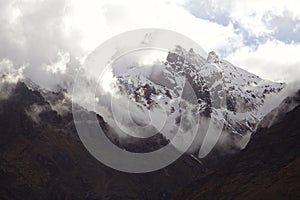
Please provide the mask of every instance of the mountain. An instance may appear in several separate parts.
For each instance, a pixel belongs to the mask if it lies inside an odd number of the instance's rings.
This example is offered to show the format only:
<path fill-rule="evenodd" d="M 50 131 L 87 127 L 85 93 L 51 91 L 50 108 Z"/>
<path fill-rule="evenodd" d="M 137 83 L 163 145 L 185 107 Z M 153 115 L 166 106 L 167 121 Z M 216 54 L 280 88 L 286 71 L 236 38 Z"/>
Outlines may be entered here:
<path fill-rule="evenodd" d="M 188 124 L 189 128 L 185 128 L 184 133 L 189 129 L 198 125 L 202 128 L 200 132 L 196 133 L 199 143 L 197 147 L 193 146 L 192 152 L 200 158 L 204 157 L 215 147 L 222 146 L 221 151 L 234 152 L 244 148 L 249 140 L 250 136 L 255 130 L 258 124 L 267 112 L 262 109 L 267 99 L 274 95 L 278 94 L 285 86 L 285 84 L 268 81 L 237 67 L 226 61 L 218 57 L 215 52 L 210 52 L 207 58 L 202 57 L 191 49 L 188 51 L 178 45 L 173 51 L 168 52 L 165 60 L 155 62 L 149 65 L 143 65 L 136 62 L 121 64 L 121 71 L 119 66 L 113 66 L 112 72 L 116 80 L 113 87 L 122 95 L 129 98 L 133 105 L 131 108 L 133 115 L 131 116 L 134 122 L 138 125 L 146 125 L 149 121 L 150 114 L 153 126 L 163 134 L 168 139 L 173 138 L 182 124 Z M 155 121 L 155 119 L 165 119 L 167 123 L 162 125 L 162 120 Z M 201 121 L 209 121 L 201 125 Z M 120 117 L 120 121 L 123 121 L 124 117 Z M 200 116 L 199 121 L 195 120 Z M 210 128 L 207 126 L 211 122 Z M 133 129 L 129 128 L 132 133 Z M 104 113 L 103 117 L 106 118 Z"/>
<path fill-rule="evenodd" d="M 76 131 L 71 111 L 66 109 L 68 101 L 61 100 L 64 95 L 60 92 L 41 92 L 28 88 L 24 82 L 10 85 L 11 91 L 8 97 L 0 100 L 0 199 L 16 200 L 35 199 L 61 200 L 66 199 L 112 199 L 170 199 L 174 192 L 203 176 L 210 173 L 209 169 L 187 154 L 185 154 L 173 164 L 156 172 L 141 174 L 132 174 L 119 172 L 103 165 L 88 152 L 81 142 Z M 122 143 L 125 148 L 136 152 L 153 149 L 157 143 L 149 141 L 140 144 Z M 106 131 L 107 126 L 102 117 L 98 115 L 99 123 Z M 88 111 L 79 106 L 77 107 L 88 115 Z M 65 112 L 60 112 L 61 106 Z M 159 141 L 165 141 L 162 137 Z"/>
<path fill-rule="evenodd" d="M 258 125 L 258 128 L 268 128 L 274 124 L 282 120 L 287 112 L 288 112 L 294 109 L 300 102 L 300 91 L 299 89 L 296 93 L 289 96 L 283 99 L 283 101 L 275 108 L 270 112 L 263 118 Z"/>
<path fill-rule="evenodd" d="M 105 166 L 90 155 L 81 142 L 76 132 L 71 111 L 65 109 L 68 103 L 62 92 L 41 92 L 28 88 L 23 82 L 19 82 L 15 85 L 10 85 L 11 91 L 6 98 L 0 100 L 0 199 L 58 199 L 140 199 L 197 199 L 237 199 L 241 198 L 252 199 L 263 197 L 278 199 L 299 199 L 299 128 L 300 106 L 296 107 L 286 114 L 276 123 L 269 128 L 260 128 L 253 135 L 249 143 L 245 149 L 226 160 L 219 160 L 219 163 L 224 162 L 223 167 L 216 170 L 208 167 L 207 162 L 200 162 L 192 156 L 185 154 L 170 166 L 155 172 L 140 174 L 129 174 L 116 171 Z M 149 142 L 139 143 L 122 143 L 123 147 L 134 152 L 140 152 L 144 150 L 150 150 L 158 144 Z M 108 127 L 102 117 L 98 115 L 99 123 L 105 131 Z M 65 112 L 58 112 L 61 104 Z M 77 107 L 83 112 L 90 113 L 79 106 Z M 297 97 L 293 97 L 296 102 Z M 161 141 L 165 141 L 162 136 Z"/>
<path fill-rule="evenodd" d="M 191 200 L 198 199 L 285 199 L 300 199 L 300 147 L 299 143 L 300 139 L 300 127 L 299 123 L 300 115 L 300 109 L 299 92 L 296 96 L 287 98 L 281 105 L 287 105 L 286 101 L 289 99 L 298 99 L 298 105 L 293 109 L 287 113 L 283 114 L 268 127 L 261 127 L 255 132 L 246 148 L 227 161 L 223 168 L 212 174 L 190 185 L 185 189 L 175 195 L 175 199 L 187 199 Z M 268 115 L 265 120 L 269 120 Z"/>
<path fill-rule="evenodd" d="M 144 127 L 149 121 L 148 116 L 152 117 L 154 125 L 148 129 L 157 133 L 147 138 L 133 137 L 141 132 L 128 128 L 132 135 L 124 139 L 113 125 L 102 115 L 89 111 L 77 104 L 73 104 L 73 108 L 88 116 L 96 114 L 99 124 L 112 142 L 124 150 L 136 153 L 154 151 L 168 144 L 177 130 L 182 134 L 189 133 L 190 129 L 198 125 L 203 126 L 200 131 L 206 132 L 210 128 L 207 122 L 211 122 L 217 126 L 219 121 L 225 124 L 221 128 L 221 136 L 215 138 L 216 146 L 211 145 L 212 151 L 203 159 L 199 153 L 208 134 L 201 135 L 200 141 L 192 145 L 193 149 L 165 168 L 150 173 L 132 174 L 116 171 L 102 164 L 89 153 L 82 143 L 77 133 L 71 112 L 72 102 L 65 89 L 58 87 L 56 92 L 45 90 L 27 79 L 15 83 L 1 83 L 0 118 L 0 199 L 73 199 L 129 199 L 144 200 L 191 199 L 200 197 L 215 199 L 231 197 L 247 196 L 252 197 L 247 191 L 254 191 L 255 197 L 262 197 L 265 190 L 260 189 L 255 185 L 272 186 L 268 192 L 271 196 L 279 186 L 288 185 L 291 189 L 291 198 L 295 195 L 298 188 L 296 179 L 299 163 L 296 159 L 299 154 L 298 142 L 299 128 L 297 121 L 299 113 L 298 96 L 290 97 L 263 119 L 266 113 L 263 109 L 264 103 L 272 94 L 276 94 L 284 88 L 284 84 L 267 81 L 236 67 L 220 58 L 212 51 L 205 59 L 191 50 L 187 51 L 178 46 L 174 51 L 168 53 L 164 62 L 157 62 L 150 66 L 127 65 L 128 72 L 113 71 L 116 93 L 130 99 L 133 124 Z M 159 129 L 164 116 L 167 120 L 165 129 Z M 281 192 L 285 194 L 290 188 L 283 188 Z M 282 114 L 287 108 L 291 112 Z M 274 179 L 279 183 L 273 184 Z M 120 105 L 126 109 L 125 104 Z M 235 154 L 230 154 L 234 150 Z"/>

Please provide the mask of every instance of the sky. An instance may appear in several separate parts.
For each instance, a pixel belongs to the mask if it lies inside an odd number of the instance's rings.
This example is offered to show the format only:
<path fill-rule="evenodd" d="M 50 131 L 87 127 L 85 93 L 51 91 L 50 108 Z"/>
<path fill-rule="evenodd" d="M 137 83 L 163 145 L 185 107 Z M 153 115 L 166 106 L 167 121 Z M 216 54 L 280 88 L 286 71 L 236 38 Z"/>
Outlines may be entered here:
<path fill-rule="evenodd" d="M 21 70 L 23 75 L 44 87 L 49 88 L 53 87 L 57 84 L 66 85 L 74 79 L 78 68 L 85 57 L 103 42 L 117 34 L 134 29 L 143 28 L 160 28 L 172 30 L 183 34 L 195 41 L 207 51 L 216 51 L 221 57 L 238 66 L 263 78 L 275 81 L 292 82 L 300 79 L 300 10 L 297 1 L 275 0 L 187 0 L 84 0 L 0 0 L 0 73 L 8 69 L 19 75 Z"/>

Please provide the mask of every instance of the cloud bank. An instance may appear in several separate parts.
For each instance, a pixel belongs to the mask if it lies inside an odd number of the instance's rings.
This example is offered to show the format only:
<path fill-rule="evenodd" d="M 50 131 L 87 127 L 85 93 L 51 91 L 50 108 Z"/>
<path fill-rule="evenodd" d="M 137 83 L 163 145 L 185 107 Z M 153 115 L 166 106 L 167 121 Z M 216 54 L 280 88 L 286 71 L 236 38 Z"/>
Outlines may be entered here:
<path fill-rule="evenodd" d="M 297 5 L 297 1 L 290 1 L 278 0 L 270 2 L 266 1 L 208 0 L 129 0 L 125 2 L 114 0 L 105 0 L 101 1 L 93 0 L 82 1 L 62 0 L 3 0 L 0 4 L 0 62 L 12 63 L 16 70 L 24 66 L 23 75 L 31 79 L 43 87 L 50 88 L 55 88 L 57 84 L 70 87 L 81 63 L 87 55 L 105 40 L 119 33 L 139 28 L 164 28 L 179 32 L 189 37 L 198 43 L 207 51 L 213 50 L 229 61 L 247 70 L 265 78 L 276 81 L 292 82 L 300 78 L 300 60 L 298 54 L 300 47 L 300 12 Z"/>

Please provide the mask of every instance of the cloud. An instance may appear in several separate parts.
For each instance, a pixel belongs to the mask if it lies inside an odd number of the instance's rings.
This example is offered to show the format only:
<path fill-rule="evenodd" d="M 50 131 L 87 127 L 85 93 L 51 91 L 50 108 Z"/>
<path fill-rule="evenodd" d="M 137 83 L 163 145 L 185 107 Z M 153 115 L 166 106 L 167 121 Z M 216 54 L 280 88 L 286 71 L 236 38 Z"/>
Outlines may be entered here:
<path fill-rule="evenodd" d="M 6 59 L 4 59 L 0 61 L 0 100 L 5 99 L 7 99 L 10 95 L 10 94 L 15 87 L 17 81 L 23 78 L 23 71 L 25 67 L 26 66 L 21 66 L 17 67 L 13 65 L 13 64 L 10 60 Z"/>
<path fill-rule="evenodd" d="M 266 76 L 266 70 L 253 70 L 257 65 L 264 66 L 254 61 L 260 62 L 262 58 L 258 59 L 258 55 L 254 56 L 256 48 L 260 50 L 271 41 L 287 43 L 293 49 L 300 43 L 299 32 L 300 28 L 299 24 L 300 14 L 294 1 L 277 0 L 274 2 L 260 1 L 198 0 L 178 0 L 174 1 L 166 0 L 129 0 L 125 2 L 114 0 L 89 0 L 85 1 L 67 0 L 21 0 L 17 1 L 3 0 L 0 4 L 0 42 L 1 46 L 0 53 L 0 60 L 5 59 L 10 60 L 17 69 L 21 66 L 26 66 L 23 71 L 24 76 L 29 78 L 43 87 L 48 89 L 55 88 L 58 83 L 70 88 L 81 62 L 87 55 L 103 42 L 114 35 L 137 28 L 166 28 L 186 35 L 199 44 L 207 51 L 216 51 L 224 57 L 230 58 L 232 62 L 244 65 L 246 69 L 273 80 L 278 80 L 278 74 L 272 72 L 270 76 Z M 294 68 L 291 63 L 288 67 L 281 67 L 280 71 L 286 73 L 284 80 L 294 78 L 287 72 Z M 271 64 L 278 67 L 284 61 L 276 58 Z M 254 65 L 249 67 L 248 61 Z M 275 46 L 279 48 L 285 44 Z M 249 56 L 255 60 L 250 61 Z"/>
<path fill-rule="evenodd" d="M 300 41 L 300 16 L 295 16 L 292 12 L 288 10 L 284 10 L 281 14 L 277 15 L 271 12 L 266 14 L 264 17 L 265 22 L 267 26 L 274 30 L 272 34 L 272 37 L 278 40 L 288 43 L 299 43 Z"/>
<path fill-rule="evenodd" d="M 70 61 L 70 54 L 66 53 L 64 53 L 58 52 L 58 60 L 56 62 L 52 63 L 49 64 L 44 66 L 44 70 L 49 71 L 51 73 L 65 73 L 66 71 L 66 66 Z"/>
<path fill-rule="evenodd" d="M 265 117 L 264 118 L 257 126 L 257 128 L 268 128 L 275 124 L 276 123 L 280 122 L 286 114 L 287 113 L 294 109 L 294 108 L 300 104 L 299 94 L 300 90 L 299 91 L 300 85 L 300 81 L 299 81 L 287 85 L 278 95 L 275 95 L 271 98 L 266 99 L 265 104 L 262 108 L 262 111 L 266 113 Z"/>
<path fill-rule="evenodd" d="M 24 70 L 26 66 L 17 66 L 19 67 L 14 66 L 13 62 L 12 61 L 7 59 L 4 59 L 0 61 L 0 75 L 1 77 L 0 82 L 17 83 L 18 80 L 23 78 L 23 70 Z"/>
<path fill-rule="evenodd" d="M 195 16 L 198 18 L 204 19 L 209 21 L 213 23 L 216 23 L 221 25 L 226 26 L 230 23 L 231 19 L 230 18 L 230 1 L 213 1 L 205 0 L 201 1 L 197 0 L 190 0 L 192 1 L 187 1 L 185 4 L 186 8 Z"/>
<path fill-rule="evenodd" d="M 35 123 L 39 123 L 40 121 L 41 120 L 39 115 L 43 112 L 49 110 L 49 107 L 48 107 L 44 105 L 32 104 L 29 108 L 25 110 L 26 115 L 32 119 Z"/>
<path fill-rule="evenodd" d="M 295 19 L 300 17 L 300 11 L 296 7 L 298 1 L 293 1 L 276 0 L 271 3 L 267 1 L 249 1 L 227 0 L 190 0 L 185 2 L 185 6 L 191 13 L 199 18 L 208 20 L 213 23 L 217 23 L 226 26 L 231 22 L 237 24 L 244 29 L 251 35 L 257 37 L 272 34 L 275 30 L 280 21 L 274 21 L 274 24 L 269 24 L 267 18 L 271 20 L 277 17 L 286 16 L 284 17 Z"/>
<path fill-rule="evenodd" d="M 0 60 L 5 59 L 10 61 L 13 67 L 17 70 L 22 66 L 26 66 L 22 71 L 24 77 L 29 78 L 42 87 L 49 89 L 56 89 L 58 84 L 66 88 L 71 91 L 73 82 L 83 59 L 101 43 L 112 36 L 132 29 L 153 27 L 160 28 L 165 28 L 180 32 L 190 37 L 203 46 L 208 49 L 215 49 L 221 46 L 237 46 L 239 39 L 232 29 L 216 24 L 210 23 L 205 20 L 196 18 L 181 6 L 182 1 L 144 1 L 130 0 L 125 2 L 115 1 L 106 1 L 88 0 L 84 2 L 80 1 L 62 0 L 43 1 L 35 0 L 27 0 L 13 1 L 5 0 L 0 2 L 0 15 L 1 19 L 0 28 Z"/>
<path fill-rule="evenodd" d="M 276 0 L 271 3 L 267 1 L 242 1 L 233 0 L 229 1 L 211 0 L 190 0 L 185 2 L 185 6 L 196 18 L 204 19 L 212 23 L 218 24 L 228 29 L 232 25 L 231 32 L 235 33 L 241 41 L 242 45 L 236 45 L 233 49 L 232 45 L 226 45 L 216 50 L 221 55 L 238 66 L 264 78 L 275 81 L 291 82 L 299 80 L 300 72 L 299 61 L 297 54 L 300 48 L 300 12 L 297 8 L 297 1 L 292 1 Z"/>
<path fill-rule="evenodd" d="M 0 5 L 0 16 L 1 20 L 0 27 L 0 42 L 1 46 L 0 53 L 0 60 L 7 59 L 12 62 L 16 69 L 20 66 L 26 65 L 26 67 L 23 71 L 24 76 L 30 78 L 44 87 L 51 87 L 57 84 L 55 81 L 63 79 L 62 77 L 58 78 L 58 74 L 54 75 L 47 70 L 43 66 L 55 63 L 58 60 L 61 53 L 69 53 L 74 61 L 74 58 L 81 52 L 80 39 L 76 31 L 68 31 L 65 26 L 64 21 L 68 4 L 67 0 L 41 1 L 36 0 L 28 1 L 13 1 L 3 0 Z"/>
<path fill-rule="evenodd" d="M 287 83 L 296 81 L 300 79 L 300 60 L 299 56 L 300 49 L 300 45 L 294 44 L 287 44 L 280 41 L 274 40 L 270 40 L 265 43 L 260 45 L 256 48 L 246 47 L 241 48 L 226 58 L 235 64 L 242 67 L 248 71 L 261 76 L 266 79 L 277 81 L 282 81 Z"/>

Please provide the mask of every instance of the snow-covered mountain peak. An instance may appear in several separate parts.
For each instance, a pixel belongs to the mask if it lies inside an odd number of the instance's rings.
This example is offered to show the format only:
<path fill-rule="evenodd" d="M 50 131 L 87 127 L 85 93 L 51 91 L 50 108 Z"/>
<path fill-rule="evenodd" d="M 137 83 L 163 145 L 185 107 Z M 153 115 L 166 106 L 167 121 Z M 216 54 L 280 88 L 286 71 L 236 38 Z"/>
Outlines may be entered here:
<path fill-rule="evenodd" d="M 187 50 L 178 45 L 173 50 L 169 52 L 165 60 L 160 63 L 156 60 L 153 65 L 141 66 L 124 66 L 128 71 L 121 74 L 114 74 L 117 80 L 116 86 L 124 96 L 128 97 L 133 105 L 130 109 L 136 109 L 133 116 L 133 121 L 138 124 L 143 124 L 149 121 L 149 114 L 157 118 L 166 119 L 165 127 L 162 133 L 168 138 L 172 138 L 173 131 L 177 129 L 183 119 L 192 127 L 196 126 L 195 122 L 187 120 L 192 118 L 197 115 L 218 122 L 224 122 L 223 135 L 230 135 L 225 137 L 227 143 L 237 148 L 242 148 L 249 135 L 254 131 L 257 124 L 263 118 L 264 114 L 260 110 L 269 95 L 279 93 L 285 84 L 264 80 L 259 77 L 233 65 L 225 60 L 221 59 L 214 51 L 210 52 L 206 59 L 198 54 L 192 49 Z M 161 127 L 161 123 L 154 120 L 154 127 Z M 184 112 L 188 109 L 194 110 L 191 112 Z M 243 141 L 241 146 L 239 141 Z M 184 117 L 182 113 L 186 113 Z"/>

